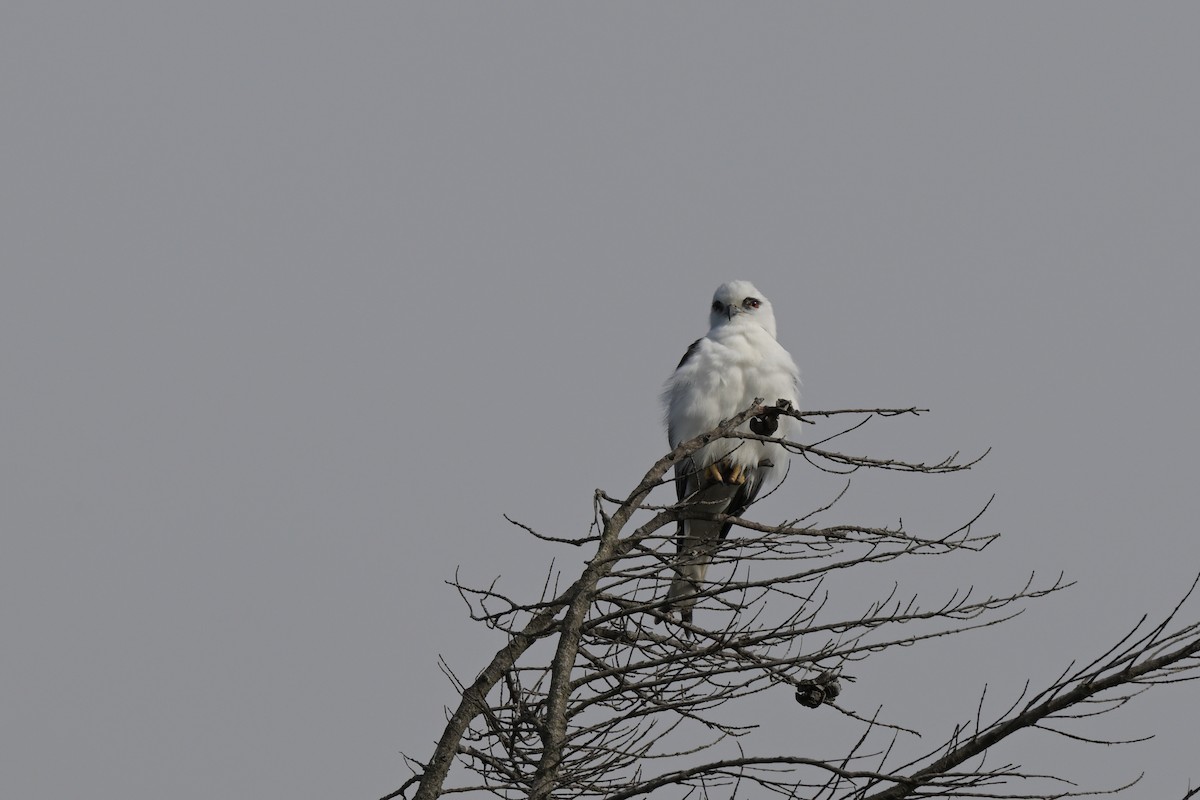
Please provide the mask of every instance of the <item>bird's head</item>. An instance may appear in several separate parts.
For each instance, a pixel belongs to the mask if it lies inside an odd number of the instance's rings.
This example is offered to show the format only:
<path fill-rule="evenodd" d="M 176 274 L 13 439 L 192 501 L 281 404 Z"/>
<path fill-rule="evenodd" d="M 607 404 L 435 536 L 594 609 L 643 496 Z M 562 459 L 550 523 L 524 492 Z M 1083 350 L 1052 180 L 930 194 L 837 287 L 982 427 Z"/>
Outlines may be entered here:
<path fill-rule="evenodd" d="M 721 327 L 751 325 L 760 327 L 768 332 L 772 338 L 776 338 L 776 326 L 772 306 L 765 296 L 748 281 L 736 280 L 720 285 L 713 296 L 710 317 L 710 328 L 715 329 Z"/>

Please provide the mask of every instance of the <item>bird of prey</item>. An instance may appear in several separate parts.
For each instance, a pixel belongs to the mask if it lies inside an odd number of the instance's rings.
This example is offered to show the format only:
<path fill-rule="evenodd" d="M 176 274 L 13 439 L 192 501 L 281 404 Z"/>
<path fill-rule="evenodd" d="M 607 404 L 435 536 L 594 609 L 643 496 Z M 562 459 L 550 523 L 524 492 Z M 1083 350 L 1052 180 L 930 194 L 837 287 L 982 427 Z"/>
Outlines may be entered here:
<path fill-rule="evenodd" d="M 709 332 L 690 346 L 663 391 L 669 442 L 672 447 L 710 430 L 748 407 L 757 397 L 771 404 L 783 400 L 798 408 L 799 371 L 791 356 L 776 340 L 776 325 L 770 301 L 749 282 L 739 280 L 722 284 L 712 297 Z M 696 511 L 741 516 L 753 502 L 764 485 L 780 474 L 787 458 L 785 449 L 776 443 L 724 438 L 708 444 L 674 467 L 678 501 Z M 707 568 L 733 524 L 696 519 L 680 521 L 677 534 L 678 554 L 667 599 L 668 609 L 678 609 L 684 622 L 690 622 L 696 593 L 701 591 Z M 764 427 L 762 420 L 749 422 L 740 428 L 788 439 L 794 420 L 782 415 Z"/>

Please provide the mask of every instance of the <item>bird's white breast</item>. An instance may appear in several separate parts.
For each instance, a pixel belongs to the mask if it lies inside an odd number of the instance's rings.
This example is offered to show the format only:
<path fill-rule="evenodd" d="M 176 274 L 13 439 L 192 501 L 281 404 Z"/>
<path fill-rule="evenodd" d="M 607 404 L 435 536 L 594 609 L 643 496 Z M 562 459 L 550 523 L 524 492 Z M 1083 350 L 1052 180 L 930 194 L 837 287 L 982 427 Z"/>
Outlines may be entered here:
<path fill-rule="evenodd" d="M 691 357 L 678 369 L 669 381 L 665 392 L 672 446 L 709 430 L 743 410 L 758 396 L 770 404 L 785 398 L 798 407 L 798 371 L 788 352 L 765 331 L 754 326 L 744 325 L 715 329 L 699 342 Z M 707 446 L 692 458 L 702 467 L 727 456 L 746 467 L 754 467 L 765 458 L 782 465 L 785 454 L 780 446 L 740 440 L 724 440 Z M 793 420 L 781 418 L 778 436 L 788 437 Z"/>

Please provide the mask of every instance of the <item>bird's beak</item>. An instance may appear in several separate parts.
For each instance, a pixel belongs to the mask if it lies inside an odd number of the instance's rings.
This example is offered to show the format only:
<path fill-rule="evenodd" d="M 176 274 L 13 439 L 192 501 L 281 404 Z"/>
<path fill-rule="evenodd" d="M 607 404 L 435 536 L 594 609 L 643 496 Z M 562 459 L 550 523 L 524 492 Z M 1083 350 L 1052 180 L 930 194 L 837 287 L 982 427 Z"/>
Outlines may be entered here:
<path fill-rule="evenodd" d="M 742 311 L 741 307 L 731 303 L 726 306 L 727 319 L 731 320 L 733 316 L 739 313 Z"/>

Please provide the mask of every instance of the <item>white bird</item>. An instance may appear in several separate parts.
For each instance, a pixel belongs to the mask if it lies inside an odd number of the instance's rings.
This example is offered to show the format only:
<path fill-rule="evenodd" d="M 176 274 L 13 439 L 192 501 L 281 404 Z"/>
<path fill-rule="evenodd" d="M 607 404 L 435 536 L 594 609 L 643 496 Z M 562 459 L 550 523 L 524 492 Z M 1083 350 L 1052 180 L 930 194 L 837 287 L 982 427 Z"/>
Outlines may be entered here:
<path fill-rule="evenodd" d="M 757 397 L 771 404 L 783 399 L 798 409 L 799 371 L 790 354 L 776 341 L 776 325 L 771 304 L 749 281 L 731 281 L 720 286 L 713 296 L 708 334 L 692 344 L 667 382 L 663 394 L 670 447 L 713 429 L 749 406 Z M 788 455 L 783 447 L 776 443 L 724 438 L 706 445 L 674 467 L 678 500 L 699 511 L 740 516 L 753 503 L 764 485 L 781 474 Z M 677 536 L 678 556 L 667 600 L 668 608 L 679 609 L 683 620 L 690 623 L 696 593 L 701 591 L 708 566 L 733 524 L 695 519 L 680 521 Z M 773 437 L 788 438 L 796 423 L 792 418 L 780 415 Z M 738 430 L 750 430 L 749 421 Z"/>

